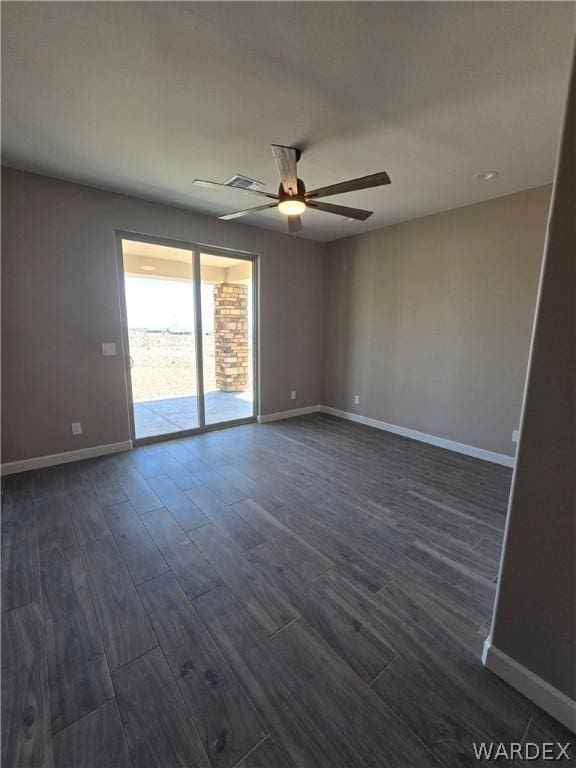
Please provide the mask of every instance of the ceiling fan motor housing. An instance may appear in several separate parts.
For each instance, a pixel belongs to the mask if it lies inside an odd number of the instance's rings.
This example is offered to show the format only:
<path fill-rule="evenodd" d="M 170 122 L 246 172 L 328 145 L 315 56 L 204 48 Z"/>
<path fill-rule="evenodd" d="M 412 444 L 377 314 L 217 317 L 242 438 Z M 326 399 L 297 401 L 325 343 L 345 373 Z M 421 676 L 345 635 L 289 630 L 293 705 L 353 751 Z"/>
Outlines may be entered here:
<path fill-rule="evenodd" d="M 279 186 L 278 194 L 281 200 L 290 199 L 295 199 L 305 201 L 305 197 L 306 189 L 303 181 L 299 177 L 297 180 L 297 193 L 294 195 L 290 195 L 285 192 L 282 183 Z"/>

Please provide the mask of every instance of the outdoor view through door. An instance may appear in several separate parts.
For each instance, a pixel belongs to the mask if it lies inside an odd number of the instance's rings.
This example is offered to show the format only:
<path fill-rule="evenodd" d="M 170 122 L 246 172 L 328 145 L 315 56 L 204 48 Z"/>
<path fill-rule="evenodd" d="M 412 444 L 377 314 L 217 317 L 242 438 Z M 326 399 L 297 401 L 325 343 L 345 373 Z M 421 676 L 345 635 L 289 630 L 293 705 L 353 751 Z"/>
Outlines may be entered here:
<path fill-rule="evenodd" d="M 134 240 L 122 239 L 129 362 L 136 439 L 159 437 L 254 416 L 253 336 L 253 260 L 190 249 Z"/>
<path fill-rule="evenodd" d="M 253 414 L 252 273 L 252 261 L 207 254 L 202 252 L 200 256 L 203 354 L 203 374 L 206 425 L 248 417 Z"/>

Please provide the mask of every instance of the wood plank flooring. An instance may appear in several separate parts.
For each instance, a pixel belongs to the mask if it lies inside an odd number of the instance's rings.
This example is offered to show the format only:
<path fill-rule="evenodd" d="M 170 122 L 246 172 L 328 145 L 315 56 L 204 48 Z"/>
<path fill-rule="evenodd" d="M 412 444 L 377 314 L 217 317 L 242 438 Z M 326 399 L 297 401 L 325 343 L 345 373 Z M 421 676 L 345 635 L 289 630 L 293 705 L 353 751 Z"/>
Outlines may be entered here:
<path fill-rule="evenodd" d="M 480 665 L 480 654 L 494 599 L 510 478 L 505 468 L 320 414 L 264 425 L 249 425 L 139 448 L 131 452 L 9 477 L 5 482 L 2 532 L 3 622 L 2 758 L 6 768 L 432 768 L 475 765 L 473 741 L 518 741 L 544 733 L 574 741 L 570 734 Z"/>

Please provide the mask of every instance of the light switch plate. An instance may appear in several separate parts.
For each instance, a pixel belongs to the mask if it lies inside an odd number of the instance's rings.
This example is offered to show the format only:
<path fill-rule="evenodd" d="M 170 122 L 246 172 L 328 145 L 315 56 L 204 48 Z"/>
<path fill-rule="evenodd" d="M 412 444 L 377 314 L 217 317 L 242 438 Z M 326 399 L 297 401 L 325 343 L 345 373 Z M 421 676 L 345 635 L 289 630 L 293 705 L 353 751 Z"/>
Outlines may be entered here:
<path fill-rule="evenodd" d="M 114 356 L 117 354 L 116 349 L 116 344 L 111 342 L 102 342 L 102 356 Z"/>

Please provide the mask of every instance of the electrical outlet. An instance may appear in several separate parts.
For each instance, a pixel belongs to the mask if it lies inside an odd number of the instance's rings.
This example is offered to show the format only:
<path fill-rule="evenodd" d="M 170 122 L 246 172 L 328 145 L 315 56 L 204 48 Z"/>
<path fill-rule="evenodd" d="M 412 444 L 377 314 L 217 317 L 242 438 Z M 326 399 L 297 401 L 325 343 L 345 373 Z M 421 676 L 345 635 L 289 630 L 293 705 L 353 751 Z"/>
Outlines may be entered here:
<path fill-rule="evenodd" d="M 512 435 L 512 442 L 516 443 L 518 442 L 519 434 L 519 430 L 513 430 Z"/>
<path fill-rule="evenodd" d="M 359 405 L 360 401 L 360 399 L 359 395 L 354 395 L 353 401 L 355 405 Z"/>
<path fill-rule="evenodd" d="M 291 391 L 291 400 L 296 400 L 296 391 Z"/>
<path fill-rule="evenodd" d="M 111 342 L 102 342 L 102 356 L 114 356 L 117 354 L 116 349 L 116 344 Z"/>
<path fill-rule="evenodd" d="M 72 434 L 73 436 L 77 436 L 82 435 L 82 424 L 79 422 L 75 422 L 71 424 L 71 428 Z"/>

